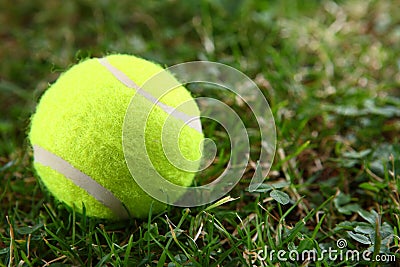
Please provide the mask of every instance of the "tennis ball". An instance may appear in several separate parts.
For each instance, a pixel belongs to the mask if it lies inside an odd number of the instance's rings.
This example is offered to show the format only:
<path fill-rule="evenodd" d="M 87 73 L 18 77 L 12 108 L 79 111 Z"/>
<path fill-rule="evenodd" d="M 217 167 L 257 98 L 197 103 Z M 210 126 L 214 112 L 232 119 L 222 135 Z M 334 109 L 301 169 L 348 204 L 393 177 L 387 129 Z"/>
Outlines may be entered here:
<path fill-rule="evenodd" d="M 194 127 L 184 126 L 179 135 L 179 151 L 185 159 L 194 161 L 201 157 L 201 145 L 203 140 L 198 107 L 188 91 L 182 86 L 177 87 L 163 95 L 157 86 L 143 90 L 142 86 L 149 78 L 164 70 L 158 65 L 135 56 L 118 54 L 100 58 L 88 59 L 74 66 L 60 76 L 56 82 L 50 86 L 43 95 L 31 119 L 29 137 L 34 153 L 34 167 L 46 188 L 59 200 L 81 212 L 84 204 L 88 216 L 110 219 L 124 219 L 130 217 L 142 218 L 147 216 L 151 206 L 154 213 L 165 209 L 165 204 L 155 200 L 138 186 L 128 168 L 124 155 L 122 138 L 124 118 L 131 100 L 136 94 L 140 94 L 139 105 L 154 105 L 150 114 L 135 115 L 137 120 L 146 120 L 145 142 L 147 152 L 155 169 L 167 180 L 181 186 L 190 186 L 194 177 L 194 173 L 174 166 L 164 155 L 162 140 L 162 126 L 172 114 L 168 111 L 176 108 L 183 103 L 189 101 L 189 108 L 185 111 L 195 119 Z M 143 136 L 138 135 L 132 142 L 143 142 Z M 141 164 L 141 159 L 137 158 L 135 164 Z M 176 79 L 169 73 L 171 79 Z"/>

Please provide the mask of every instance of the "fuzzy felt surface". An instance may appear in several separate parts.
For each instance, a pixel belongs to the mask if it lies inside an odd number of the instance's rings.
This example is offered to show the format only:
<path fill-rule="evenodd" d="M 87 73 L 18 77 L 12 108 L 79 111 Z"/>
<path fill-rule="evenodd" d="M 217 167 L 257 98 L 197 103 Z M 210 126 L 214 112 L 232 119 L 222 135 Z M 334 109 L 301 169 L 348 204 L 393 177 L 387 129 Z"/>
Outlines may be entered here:
<path fill-rule="evenodd" d="M 122 136 L 124 116 L 135 90 L 127 87 L 120 82 L 96 59 L 88 59 L 74 66 L 63 74 L 59 78 L 43 95 L 31 120 L 29 138 L 32 145 L 38 145 L 69 162 L 74 167 L 92 178 L 109 190 L 124 203 L 133 217 L 146 217 L 153 199 L 144 192 L 135 182 L 130 173 L 125 161 L 122 145 Z M 83 189 L 78 187 L 61 174 L 39 163 L 34 163 L 35 169 L 48 190 L 57 198 L 70 206 L 76 206 L 77 210 L 82 212 L 82 203 L 85 204 L 87 215 L 111 219 L 116 219 L 112 211 L 100 203 Z M 168 180 L 178 185 L 189 186 L 194 178 L 194 173 L 183 171 L 170 164 L 163 154 L 163 150 L 161 146 L 161 128 L 168 114 L 156 106 L 146 123 L 146 148 L 157 171 Z M 128 55 L 111 55 L 106 58 L 112 65 L 121 71 L 137 84 L 141 86 L 148 78 L 162 70 L 160 66 L 140 58 Z M 201 152 L 200 145 L 204 135 L 188 127 L 183 127 L 179 141 L 179 150 L 185 158 L 194 160 L 200 157 Z M 181 103 L 192 99 L 190 93 L 183 87 L 179 87 L 159 99 L 163 103 L 175 108 Z M 166 206 L 156 200 L 153 205 L 153 212 L 161 212 Z M 191 115 L 200 115 L 196 104 L 192 100 Z M 143 99 L 142 105 L 152 105 L 147 100 Z M 151 93 L 157 96 L 157 88 L 153 88 Z M 137 164 L 141 165 L 141 159 L 137 157 Z M 147 118 L 137 117 L 136 120 L 143 120 Z"/>

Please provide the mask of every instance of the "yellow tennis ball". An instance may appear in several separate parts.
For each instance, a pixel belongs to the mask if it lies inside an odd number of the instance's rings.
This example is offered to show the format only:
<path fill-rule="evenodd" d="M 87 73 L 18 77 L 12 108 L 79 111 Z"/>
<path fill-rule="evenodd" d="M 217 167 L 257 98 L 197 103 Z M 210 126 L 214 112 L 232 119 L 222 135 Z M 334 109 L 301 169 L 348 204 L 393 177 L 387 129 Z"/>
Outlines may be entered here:
<path fill-rule="evenodd" d="M 130 217 L 146 217 L 153 201 L 136 183 L 128 169 L 124 156 L 122 138 L 124 117 L 131 100 L 137 93 L 143 95 L 141 105 L 155 105 L 154 109 L 150 115 L 145 114 L 134 119 L 146 121 L 146 149 L 155 169 L 166 179 L 175 184 L 183 186 L 190 186 L 195 174 L 176 167 L 165 157 L 161 141 L 162 136 L 161 132 L 163 124 L 169 115 L 166 109 L 173 109 L 186 101 L 190 102 L 191 116 L 197 116 L 196 127 L 185 126 L 179 137 L 180 152 L 185 159 L 196 160 L 201 156 L 201 144 L 204 139 L 200 124 L 198 107 L 188 91 L 181 85 L 159 98 L 159 88 L 154 87 L 143 91 L 141 87 L 149 78 L 164 70 L 160 66 L 135 56 L 118 54 L 100 58 L 88 59 L 74 66 L 63 74 L 59 78 L 43 95 L 31 120 L 29 137 L 34 153 L 34 168 L 46 187 L 56 198 L 70 206 L 74 206 L 81 213 L 84 205 L 88 216 L 110 219 L 122 219 Z M 159 212 L 165 209 L 165 204 L 155 201 L 153 207 L 153 212 Z M 141 164 L 141 159 L 137 158 L 137 164 Z M 153 102 L 158 98 L 159 102 Z"/>

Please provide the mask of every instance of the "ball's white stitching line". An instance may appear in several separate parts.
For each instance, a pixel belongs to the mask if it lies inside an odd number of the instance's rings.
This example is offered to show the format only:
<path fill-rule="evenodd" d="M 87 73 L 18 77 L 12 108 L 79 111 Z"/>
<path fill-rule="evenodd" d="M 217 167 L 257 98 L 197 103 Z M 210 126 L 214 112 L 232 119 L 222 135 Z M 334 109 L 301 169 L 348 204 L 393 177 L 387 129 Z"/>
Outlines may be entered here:
<path fill-rule="evenodd" d="M 58 172 L 62 174 L 68 179 L 72 181 L 73 183 L 86 191 L 97 200 L 113 211 L 113 213 L 121 218 L 128 218 L 129 215 L 123 204 L 112 192 L 105 188 L 92 178 L 80 171 L 74 167 L 69 163 L 60 157 L 54 154 L 38 145 L 33 145 L 34 158 L 35 162 L 37 162 L 45 166 L 49 167 Z"/>
<path fill-rule="evenodd" d="M 138 93 L 144 97 L 152 103 L 157 105 L 167 113 L 178 119 L 182 120 L 185 124 L 202 134 L 202 129 L 200 120 L 198 116 L 190 116 L 186 114 L 181 112 L 176 109 L 165 104 L 161 102 L 150 94 L 150 93 L 145 91 L 133 81 L 124 73 L 112 65 L 110 63 L 106 58 L 98 58 L 98 61 L 117 79 L 122 83 L 129 88 L 135 89 Z"/>

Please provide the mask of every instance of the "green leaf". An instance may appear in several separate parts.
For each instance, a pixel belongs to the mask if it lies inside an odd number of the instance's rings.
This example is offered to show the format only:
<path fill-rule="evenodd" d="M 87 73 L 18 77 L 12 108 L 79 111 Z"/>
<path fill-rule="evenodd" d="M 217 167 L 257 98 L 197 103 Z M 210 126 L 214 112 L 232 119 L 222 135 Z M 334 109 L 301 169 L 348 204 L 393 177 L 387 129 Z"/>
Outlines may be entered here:
<path fill-rule="evenodd" d="M 215 203 L 209 206 L 204 210 L 207 211 L 208 211 L 222 205 L 227 203 L 238 199 L 240 197 L 236 198 L 232 198 L 231 196 L 227 196 L 219 200 Z"/>
<path fill-rule="evenodd" d="M 335 205 L 336 208 L 340 208 L 339 207 L 344 205 L 350 202 L 351 200 L 351 199 L 350 195 L 345 194 L 341 192 L 335 197 L 335 199 L 333 201 Z"/>
<path fill-rule="evenodd" d="M 10 161 L 1 167 L 0 168 L 0 172 L 4 171 L 13 166 L 15 162 L 14 161 Z M 1 125 L 0 123 L 0 132 L 2 132 Z"/>
<path fill-rule="evenodd" d="M 336 231 L 347 230 L 353 230 L 357 227 L 359 226 L 362 227 L 371 227 L 371 225 L 370 224 L 366 222 L 361 222 L 355 221 L 353 222 L 345 221 L 335 225 L 337 226 L 333 229 Z"/>
<path fill-rule="evenodd" d="M 390 225 L 386 222 L 384 222 L 381 227 L 380 232 L 380 233 L 382 240 L 382 244 L 384 240 L 386 240 L 391 239 L 395 234 L 393 229 L 391 225 Z"/>
<path fill-rule="evenodd" d="M 367 182 L 365 182 L 359 185 L 359 187 L 363 189 L 375 192 L 379 192 L 379 189 L 375 186 Z"/>
<path fill-rule="evenodd" d="M 354 224 L 353 222 L 345 221 L 343 222 L 341 222 L 335 226 L 334 231 L 347 230 L 353 230 L 354 228 Z"/>
<path fill-rule="evenodd" d="M 371 245 L 371 242 L 368 237 L 365 236 L 360 234 L 354 233 L 350 231 L 348 231 L 349 236 L 358 242 L 363 244 L 370 245 Z"/>
<path fill-rule="evenodd" d="M 157 224 L 151 224 L 150 227 L 150 229 L 145 232 L 144 235 L 143 239 L 146 241 L 151 241 L 151 240 L 159 238 L 159 233 Z"/>
<path fill-rule="evenodd" d="M 0 255 L 4 254 L 9 253 L 9 247 L 5 247 L 7 248 L 0 249 Z"/>
<path fill-rule="evenodd" d="M 288 204 L 290 200 L 289 196 L 284 192 L 277 190 L 273 190 L 272 192 L 271 190 L 270 196 L 275 200 L 281 204 L 284 205 Z"/>
<path fill-rule="evenodd" d="M 339 115 L 348 116 L 359 116 L 364 115 L 364 111 L 361 110 L 351 106 L 346 106 L 342 105 L 342 106 L 337 105 L 337 106 L 332 105 L 326 107 L 327 110 L 332 111 Z"/>
<path fill-rule="evenodd" d="M 341 207 L 338 207 L 338 211 L 343 214 L 347 215 L 351 215 L 353 213 L 358 212 L 361 208 L 358 204 L 354 203 L 352 204 L 348 204 Z"/>
<path fill-rule="evenodd" d="M 179 264 L 183 264 L 184 263 L 188 260 L 186 256 L 183 254 L 176 254 L 178 255 L 174 256 L 174 258 Z"/>
<path fill-rule="evenodd" d="M 358 213 L 361 217 L 370 223 L 370 224 L 375 226 L 379 221 L 379 215 L 375 212 L 377 211 L 371 210 L 371 212 L 370 212 L 363 210 L 359 210 Z"/>
<path fill-rule="evenodd" d="M 257 189 L 250 191 L 252 192 L 261 193 L 265 193 L 271 191 L 273 189 L 272 186 L 271 186 L 268 184 L 261 184 Z"/>
<path fill-rule="evenodd" d="M 290 185 L 290 183 L 283 181 L 279 182 L 278 182 L 270 184 L 262 184 L 255 190 L 251 192 L 255 192 L 260 193 L 265 193 L 275 189 L 278 189 L 286 187 Z"/>
<path fill-rule="evenodd" d="M 158 267 L 164 266 L 165 260 L 166 262 L 167 254 L 167 250 L 163 250 L 163 252 L 158 261 L 157 266 Z M 169 263 L 168 266 L 170 266 Z M 176 266 L 174 265 L 173 265 L 171 266 Z M 174 264 L 173 262 L 172 264 Z"/>
<path fill-rule="evenodd" d="M 39 229 L 43 227 L 43 223 L 40 223 L 36 225 L 32 227 L 33 226 L 29 226 L 17 228 L 16 229 L 17 232 L 22 235 L 31 234 Z"/>
<path fill-rule="evenodd" d="M 368 113 L 376 115 L 380 115 L 382 116 L 389 117 L 400 116 L 400 111 L 398 107 L 388 105 L 381 107 L 376 106 L 374 101 L 370 99 L 367 99 L 364 103 L 365 109 Z"/>
<path fill-rule="evenodd" d="M 127 247 L 125 251 L 124 262 L 124 266 L 128 266 L 129 260 L 129 258 L 133 244 L 133 235 L 131 235 L 128 242 Z"/>
<path fill-rule="evenodd" d="M 314 247 L 314 242 L 312 240 L 308 239 L 304 239 L 302 240 L 301 240 L 297 248 L 297 251 L 301 252 L 305 250 L 312 250 Z"/>
<path fill-rule="evenodd" d="M 23 259 L 23 262 L 29 266 L 33 266 L 31 262 L 29 260 L 26 254 L 23 250 L 20 250 L 20 254 L 22 259 Z"/>
<path fill-rule="evenodd" d="M 334 201 L 333 201 L 335 206 L 339 212 L 346 215 L 350 215 L 355 212 L 358 212 L 361 208 L 358 203 L 353 203 L 349 204 L 351 200 L 351 198 L 349 195 L 341 193 L 340 193 L 335 197 Z"/>
<path fill-rule="evenodd" d="M 371 234 L 375 233 L 375 229 L 371 225 L 365 226 L 360 225 L 356 227 L 355 228 L 354 230 L 358 233 L 371 235 Z"/>
<path fill-rule="evenodd" d="M 357 151 L 347 152 L 343 153 L 343 156 L 348 158 L 357 159 L 361 159 L 365 157 L 366 156 L 371 153 L 371 149 L 365 149 L 367 150 L 363 150 L 358 152 Z"/>
<path fill-rule="evenodd" d="M 285 181 L 280 181 L 282 182 L 278 182 L 270 184 L 270 186 L 274 189 L 278 189 L 286 187 L 290 185 L 290 183 Z"/>

